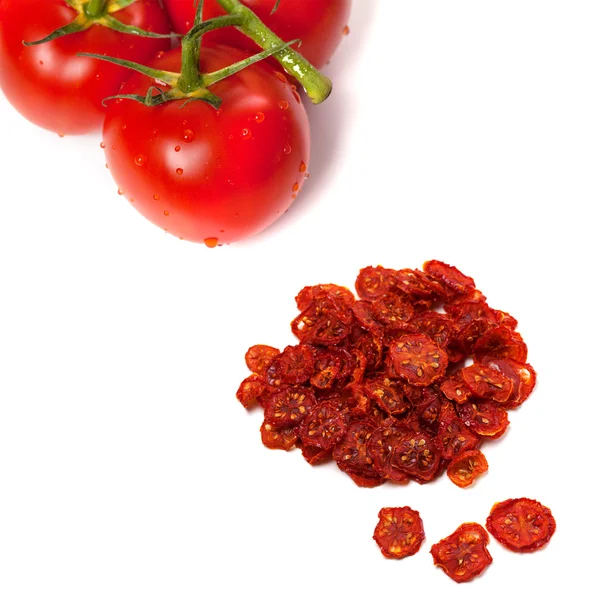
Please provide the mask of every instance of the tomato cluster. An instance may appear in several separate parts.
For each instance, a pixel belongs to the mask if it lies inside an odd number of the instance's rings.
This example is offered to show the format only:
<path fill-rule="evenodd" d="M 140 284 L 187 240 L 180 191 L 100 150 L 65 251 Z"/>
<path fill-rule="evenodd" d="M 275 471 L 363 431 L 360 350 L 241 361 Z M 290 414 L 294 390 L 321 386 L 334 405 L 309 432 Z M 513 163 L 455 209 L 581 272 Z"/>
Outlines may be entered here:
<path fill-rule="evenodd" d="M 367 267 L 361 270 L 355 284 L 359 299 L 347 288 L 332 284 L 305 287 L 295 299 L 300 313 L 290 325 L 299 343 L 281 351 L 268 346 L 252 346 L 245 357 L 248 368 L 253 372 L 240 386 L 236 396 L 247 409 L 258 403 L 264 410 L 262 441 L 267 447 L 289 450 L 298 445 L 309 463 L 316 464 L 331 459 L 361 487 L 375 487 L 387 481 L 403 483 L 411 479 L 423 484 L 429 482 L 448 469 L 448 476 L 458 487 L 467 487 L 489 467 L 479 448 L 484 441 L 500 438 L 509 425 L 508 412 L 523 403 L 534 389 L 536 374 L 527 361 L 527 346 L 516 329 L 517 321 L 507 313 L 491 308 L 471 278 L 443 262 L 434 260 L 425 263 L 422 270 Z"/>
<path fill-rule="evenodd" d="M 169 1 L 155 0 L 24 0 L 17 2 L 0 0 L 0 88 L 16 109 L 33 123 L 62 135 L 88 133 L 102 128 L 106 162 L 120 191 L 137 210 L 156 225 L 181 239 L 204 243 L 210 247 L 231 243 L 259 232 L 280 217 L 297 197 L 308 174 L 310 151 L 309 123 L 301 97 L 290 73 L 295 73 L 312 101 L 319 102 L 328 96 L 331 84 L 305 58 L 319 66 L 327 62 L 347 30 L 351 0 L 207 0 L 201 16 L 195 14 L 199 4 L 194 0 Z M 259 48 L 249 35 L 264 42 L 266 61 L 254 62 Z M 209 19 L 213 24 L 206 34 L 195 30 Z M 123 61 L 137 64 L 137 74 L 125 69 Z M 179 46 L 171 34 L 172 29 L 184 36 Z M 287 48 L 278 36 L 298 49 L 298 54 Z M 228 18 L 238 18 L 237 22 L 223 22 Z M 281 63 L 268 55 L 276 53 Z"/>

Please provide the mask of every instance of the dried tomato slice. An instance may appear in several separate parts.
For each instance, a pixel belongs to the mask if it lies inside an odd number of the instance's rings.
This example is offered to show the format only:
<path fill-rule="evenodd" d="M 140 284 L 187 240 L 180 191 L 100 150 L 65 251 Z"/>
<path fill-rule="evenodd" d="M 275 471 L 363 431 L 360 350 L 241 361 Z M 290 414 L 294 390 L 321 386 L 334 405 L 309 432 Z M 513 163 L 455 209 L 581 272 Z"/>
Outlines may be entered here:
<path fill-rule="evenodd" d="M 369 398 L 376 402 L 379 407 L 386 413 L 390 415 L 401 415 L 407 412 L 411 407 L 410 403 L 405 399 L 401 391 L 392 386 L 392 382 L 386 379 L 381 379 L 377 378 L 364 382 L 363 387 L 364 391 Z"/>
<path fill-rule="evenodd" d="M 488 400 L 492 400 L 498 403 L 504 403 L 508 401 L 513 391 L 513 381 L 504 375 L 499 370 L 477 363 L 471 365 L 461 370 L 461 375 L 465 383 L 474 396 Z"/>
<path fill-rule="evenodd" d="M 378 266 L 374 267 L 371 266 L 361 269 L 355 283 L 355 287 L 359 297 L 365 300 L 374 300 L 387 293 L 395 288 L 396 278 L 395 271 Z"/>
<path fill-rule="evenodd" d="M 520 334 L 505 326 L 498 326 L 489 329 L 479 338 L 473 346 L 473 353 L 476 360 L 479 361 L 486 357 L 508 358 L 520 362 L 524 363 L 527 358 L 528 349 Z"/>
<path fill-rule="evenodd" d="M 388 373 L 391 378 L 402 378 L 410 384 L 416 386 L 427 386 L 443 376 L 448 363 L 447 354 L 426 336 L 419 334 L 411 334 L 400 336 L 390 347 L 388 359 Z"/>
<path fill-rule="evenodd" d="M 236 393 L 236 397 L 245 408 L 248 409 L 256 405 L 259 398 L 265 389 L 265 384 L 259 376 L 255 374 L 252 374 L 242 381 Z"/>
<path fill-rule="evenodd" d="M 467 294 L 475 289 L 475 281 L 470 277 L 465 275 L 455 267 L 437 260 L 432 260 L 424 263 L 423 270 L 429 277 L 440 284 L 444 290 L 447 297 L 452 298 L 458 296 Z"/>
<path fill-rule="evenodd" d="M 383 422 L 372 434 L 367 444 L 367 455 L 372 460 L 373 468 L 383 477 L 388 480 L 398 483 L 403 483 L 408 481 L 408 476 L 404 470 L 399 469 L 393 460 L 394 451 L 407 431 L 406 427 L 402 427 L 396 419 L 390 417 Z"/>
<path fill-rule="evenodd" d="M 462 404 L 468 401 L 471 395 L 471 393 L 461 376 L 455 375 L 450 377 L 449 377 L 441 384 L 440 389 L 443 394 L 449 399 L 452 400 L 458 404 Z"/>
<path fill-rule="evenodd" d="M 416 554 L 420 548 L 425 536 L 422 520 L 418 512 L 408 507 L 399 507 L 395 508 L 382 508 L 378 514 L 379 521 L 376 526 L 373 537 L 380 549 L 383 555 L 387 558 L 401 559 Z"/>
<path fill-rule="evenodd" d="M 324 449 L 317 447 L 303 444 L 301 449 L 303 458 L 312 466 L 316 466 L 324 463 L 330 460 L 332 454 L 331 449 L 324 450 Z"/>
<path fill-rule="evenodd" d="M 276 356 L 271 362 L 266 372 L 267 383 L 272 386 L 278 387 L 284 384 L 294 385 L 306 382 L 314 371 L 315 356 L 312 350 L 308 345 L 287 346 L 283 352 Z"/>
<path fill-rule="evenodd" d="M 309 388 L 301 387 L 288 387 L 280 390 L 271 395 L 268 399 L 265 406 L 265 420 L 272 425 L 279 428 L 297 425 L 305 419 L 316 402 L 314 394 Z"/>
<path fill-rule="evenodd" d="M 296 443 L 298 439 L 297 431 L 295 427 L 281 428 L 276 427 L 265 421 L 262 424 L 260 429 L 262 442 L 268 449 L 280 449 L 288 451 L 296 447 Z"/>
<path fill-rule="evenodd" d="M 488 470 L 488 464 L 486 458 L 480 450 L 469 450 L 455 457 L 450 463 L 448 467 L 447 474 L 451 481 L 457 486 L 462 488 L 470 486 L 474 483 L 475 479 L 484 473 Z"/>
<path fill-rule="evenodd" d="M 393 450 L 392 457 L 392 463 L 399 469 L 414 479 L 421 483 L 427 482 L 433 479 L 439 473 L 438 469 L 441 458 L 441 454 L 433 438 L 422 432 L 405 428 L 399 437 Z"/>
<path fill-rule="evenodd" d="M 447 460 L 451 460 L 456 456 L 466 451 L 477 449 L 481 443 L 481 438 L 467 427 L 458 417 L 452 405 L 449 402 L 442 405 L 439 420 L 439 428 L 437 438 L 438 444 L 441 448 L 442 459 Z"/>
<path fill-rule="evenodd" d="M 444 294 L 443 289 L 439 284 L 430 278 L 424 273 L 420 271 L 411 269 L 402 269 L 395 272 L 396 287 L 416 301 L 421 300 L 426 300 L 432 303 Z"/>
<path fill-rule="evenodd" d="M 333 347 L 317 350 L 314 366 L 315 371 L 309 380 L 314 387 L 321 389 L 327 389 L 331 388 L 339 381 L 344 379 L 349 375 L 352 364 L 352 356 L 345 349 Z"/>
<path fill-rule="evenodd" d="M 494 505 L 486 522 L 486 526 L 489 531 L 499 542 L 512 551 L 524 553 L 534 551 L 546 545 L 556 530 L 556 522 L 551 512 L 548 508 L 537 501 L 526 498 L 510 499 Z"/>
<path fill-rule="evenodd" d="M 494 561 L 486 548 L 489 541 L 489 536 L 483 527 L 477 523 L 464 523 L 453 533 L 432 546 L 431 551 L 435 565 L 442 568 L 449 577 L 458 583 L 468 582 L 481 573 Z"/>
<path fill-rule="evenodd" d="M 479 435 L 494 439 L 501 437 L 505 432 L 508 427 L 509 423 L 508 415 L 505 409 L 493 402 L 487 401 L 475 403 L 470 402 L 456 407 L 456 411 L 460 419 L 474 432 Z"/>
<path fill-rule="evenodd" d="M 536 380 L 536 372 L 529 364 L 516 362 L 510 359 L 489 357 L 482 359 L 483 364 L 500 372 L 513 381 L 513 391 L 509 399 L 503 406 L 507 409 L 514 409 L 523 403 L 529 396 L 535 386 Z"/>
<path fill-rule="evenodd" d="M 336 406 L 330 402 L 322 402 L 312 408 L 300 428 L 299 433 L 303 444 L 316 447 L 325 450 L 330 450 L 343 437 L 347 427 L 345 420 Z"/>
<path fill-rule="evenodd" d="M 306 286 L 300 291 L 296 297 L 296 303 L 299 310 L 303 311 L 309 307 L 314 300 L 328 296 L 348 305 L 354 304 L 355 300 L 354 294 L 348 288 L 334 284 L 321 284 L 313 286 Z"/>
<path fill-rule="evenodd" d="M 405 299 L 393 293 L 387 293 L 378 298 L 372 305 L 373 315 L 378 322 L 385 326 L 393 326 L 399 323 L 408 322 L 413 317 L 414 309 L 412 305 Z"/>
<path fill-rule="evenodd" d="M 279 350 L 273 347 L 265 345 L 254 345 L 248 349 L 245 355 L 245 361 L 249 370 L 259 375 L 264 376 L 267 368 L 275 357 L 280 354 Z"/>
<path fill-rule="evenodd" d="M 453 321 L 449 316 L 433 311 L 428 311 L 415 316 L 411 319 L 410 323 L 416 326 L 419 332 L 427 336 L 437 345 L 441 348 L 445 348 L 450 341 L 454 333 L 454 328 Z"/>

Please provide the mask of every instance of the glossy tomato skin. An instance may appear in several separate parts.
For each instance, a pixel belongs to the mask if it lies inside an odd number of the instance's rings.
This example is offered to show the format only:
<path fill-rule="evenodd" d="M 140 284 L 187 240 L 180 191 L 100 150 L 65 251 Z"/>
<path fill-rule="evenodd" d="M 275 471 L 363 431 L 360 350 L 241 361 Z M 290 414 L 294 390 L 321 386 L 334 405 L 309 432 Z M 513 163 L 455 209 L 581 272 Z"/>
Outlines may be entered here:
<path fill-rule="evenodd" d="M 182 239 L 214 245 L 231 243 L 259 232 L 279 218 L 291 204 L 304 183 L 309 157 L 309 125 L 305 110 L 297 95 L 283 76 L 278 78 L 269 65 L 255 64 L 211 87 L 211 91 L 223 99 L 219 111 L 202 101 L 190 101 L 184 107 L 182 99 L 151 108 L 129 100 L 111 101 L 104 128 L 104 142 L 108 166 L 119 188 L 137 210 L 159 227 Z M 205 47 L 202 52 L 201 65 L 203 72 L 213 71 L 247 57 L 248 53 L 227 47 Z M 173 50 L 151 63 L 155 68 L 178 72 L 181 58 L 179 50 Z M 124 87 L 123 93 L 145 94 L 152 82 L 145 76 L 134 74 Z"/>
<path fill-rule="evenodd" d="M 21 42 L 42 39 L 54 30 L 72 21 L 78 13 L 63 0 L 20 0 L 0 2 L 0 87 L 10 102 L 25 118 L 41 127 L 62 134 L 84 134 L 101 128 L 106 110 L 102 105 L 103 98 L 117 93 L 120 85 L 129 75 L 123 68 L 93 59 L 75 56 L 79 52 L 98 53 L 145 63 L 158 52 L 170 48 L 169 39 L 153 39 L 119 33 L 96 24 L 86 31 L 65 36 L 44 44 L 26 47 Z M 158 33 L 168 33 L 170 29 L 166 15 L 157 0 L 140 0 L 113 15 L 125 23 Z"/>
<path fill-rule="evenodd" d="M 352 0 L 282 0 L 275 14 L 270 14 L 277 0 L 242 0 L 244 4 L 253 10 L 266 25 L 285 41 L 299 39 L 303 41 L 298 51 L 317 68 L 324 66 L 329 60 L 343 38 L 350 14 Z M 165 5 L 175 30 L 180 33 L 186 33 L 193 22 L 195 13 L 194 0 L 165 0 Z M 220 43 L 255 52 L 258 48 L 249 38 L 232 27 L 228 27 L 207 34 L 203 39 L 208 43 Z M 203 18 L 207 19 L 226 14 L 216 0 L 205 0 Z"/>

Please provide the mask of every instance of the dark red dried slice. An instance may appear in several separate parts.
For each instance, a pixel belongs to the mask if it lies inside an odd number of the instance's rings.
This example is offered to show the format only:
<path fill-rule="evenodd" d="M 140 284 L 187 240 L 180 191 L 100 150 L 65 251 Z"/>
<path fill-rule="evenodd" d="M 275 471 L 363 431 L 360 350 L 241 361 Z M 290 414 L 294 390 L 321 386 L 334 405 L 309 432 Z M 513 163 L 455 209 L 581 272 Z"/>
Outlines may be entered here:
<path fill-rule="evenodd" d="M 265 406 L 265 420 L 276 427 L 283 428 L 297 425 L 305 419 L 316 402 L 314 394 L 309 388 L 301 387 L 288 387 L 280 390 L 271 395 L 268 399 Z"/>
<path fill-rule="evenodd" d="M 326 346 L 336 345 L 349 336 L 352 330 L 352 316 L 350 312 L 335 311 L 326 314 L 316 319 L 311 316 L 307 319 L 303 312 L 297 319 L 292 322 L 292 329 L 295 335 L 301 340 L 310 344 Z"/>
<path fill-rule="evenodd" d="M 436 282 L 430 278 L 422 271 L 410 269 L 402 269 L 396 272 L 396 287 L 408 296 L 413 299 L 416 303 L 420 300 L 425 300 L 431 303 L 444 295 L 443 288 Z"/>
<path fill-rule="evenodd" d="M 258 375 L 252 374 L 242 381 L 236 393 L 236 397 L 244 407 L 248 409 L 251 408 L 257 404 L 259 398 L 265 389 L 265 383 Z"/>
<path fill-rule="evenodd" d="M 351 310 L 359 326 L 369 331 L 373 331 L 378 335 L 382 335 L 382 325 L 375 319 L 375 312 L 373 308 L 373 304 L 370 302 L 359 300 L 352 305 Z"/>
<path fill-rule="evenodd" d="M 434 438 L 423 432 L 405 428 L 399 437 L 393 449 L 392 458 L 392 463 L 395 467 L 404 472 L 412 478 L 421 483 L 430 481 L 438 474 L 441 457 L 441 453 L 435 442 Z"/>
<path fill-rule="evenodd" d="M 427 432 L 435 436 L 439 430 L 439 420 L 441 412 L 442 400 L 437 394 L 434 397 L 430 399 L 428 403 L 420 407 L 419 408 L 417 413 L 419 426 Z"/>
<path fill-rule="evenodd" d="M 330 460 L 332 455 L 331 449 L 324 450 L 324 449 L 318 447 L 302 444 L 302 455 L 305 460 L 312 466 L 316 466 L 324 463 Z"/>
<path fill-rule="evenodd" d="M 327 296 L 331 297 L 340 302 L 349 306 L 355 302 L 354 294 L 348 288 L 334 284 L 320 284 L 313 286 L 307 286 L 302 289 L 296 297 L 296 303 L 299 310 L 303 311 L 309 307 L 312 302 Z"/>
<path fill-rule="evenodd" d="M 400 389 L 393 387 L 391 380 L 377 378 L 370 380 L 364 382 L 363 387 L 365 394 L 371 399 L 376 402 L 379 407 L 386 413 L 390 415 L 398 416 L 407 412 L 411 407 L 410 403 L 406 400 Z"/>
<path fill-rule="evenodd" d="M 352 385 L 361 383 L 363 381 L 367 365 L 367 359 L 363 352 L 357 348 L 352 348 L 349 352 L 351 358 L 349 379 L 346 385 Z"/>
<path fill-rule="evenodd" d="M 411 319 L 410 323 L 416 326 L 419 332 L 427 336 L 437 345 L 441 348 L 445 348 L 448 344 L 454 334 L 454 327 L 452 319 L 448 316 L 434 311 L 429 311 L 418 314 Z"/>
<path fill-rule="evenodd" d="M 457 486 L 462 488 L 467 487 L 473 484 L 476 478 L 488 471 L 488 464 L 486 458 L 480 450 L 471 450 L 463 453 L 455 457 L 450 463 L 448 467 L 447 474 L 451 481 Z"/>
<path fill-rule="evenodd" d="M 476 360 L 481 361 L 486 357 L 508 358 L 523 363 L 527 360 L 527 347 L 520 334 L 505 326 L 498 326 L 489 329 L 481 336 L 473 346 L 473 353 Z"/>
<path fill-rule="evenodd" d="M 267 382 L 272 386 L 278 387 L 285 384 L 292 385 L 300 384 L 306 382 L 310 377 L 314 370 L 315 357 L 313 351 L 309 346 L 303 344 L 295 346 L 289 346 L 271 361 L 266 373 Z"/>
<path fill-rule="evenodd" d="M 475 281 L 470 277 L 465 275 L 455 267 L 437 260 L 432 260 L 424 263 L 423 268 L 424 272 L 431 278 L 442 286 L 447 298 L 453 298 L 471 293 L 475 288 Z"/>
<path fill-rule="evenodd" d="M 507 377 L 513 382 L 513 390 L 511 395 L 507 402 L 503 405 L 506 409 L 514 409 L 523 403 L 529 396 L 535 386 L 536 380 L 536 372 L 529 364 L 516 362 L 510 359 L 488 357 L 481 360 L 483 364 L 500 372 Z"/>
<path fill-rule="evenodd" d="M 302 442 L 308 446 L 313 446 L 325 450 L 330 450 L 345 434 L 347 427 L 345 419 L 336 406 L 330 402 L 322 402 L 312 408 L 300 428 L 299 432 Z"/>
<path fill-rule="evenodd" d="M 296 443 L 298 440 L 297 429 L 294 427 L 278 428 L 265 421 L 261 424 L 261 436 L 262 442 L 267 448 L 274 449 L 280 449 L 288 451 L 296 447 Z"/>
<path fill-rule="evenodd" d="M 513 381 L 498 370 L 482 364 L 475 363 L 461 370 L 461 374 L 462 378 L 469 389 L 475 397 L 493 401 L 502 404 L 508 401 L 513 391 Z"/>
<path fill-rule="evenodd" d="M 459 404 L 462 404 L 468 401 L 471 395 L 471 391 L 467 386 L 462 378 L 458 375 L 454 375 L 449 377 L 441 384 L 440 389 L 443 394 L 449 399 Z"/>
<path fill-rule="evenodd" d="M 427 386 L 443 376 L 448 364 L 448 359 L 446 353 L 427 337 L 420 334 L 411 334 L 402 336 L 391 344 L 389 351 L 388 360 L 388 373 L 391 378 L 401 378 L 410 384 L 416 386 Z"/>
<path fill-rule="evenodd" d="M 383 508 L 378 512 L 379 521 L 375 529 L 373 537 L 380 549 L 383 555 L 387 558 L 401 559 L 416 554 L 420 548 L 425 536 L 422 520 L 418 512 L 408 507 L 399 507 L 395 508 Z"/>
<path fill-rule="evenodd" d="M 451 460 L 456 456 L 466 451 L 476 449 L 481 445 L 481 440 L 480 436 L 471 431 L 459 418 L 451 403 L 448 402 L 442 405 L 439 420 L 439 428 L 437 437 L 438 445 L 441 447 L 442 459 L 447 460 Z"/>
<path fill-rule="evenodd" d="M 548 508 L 537 501 L 526 498 L 517 499 L 510 499 L 494 505 L 486 522 L 487 529 L 499 542 L 512 551 L 524 553 L 534 551 L 546 545 L 556 530 L 556 522 L 551 512 Z"/>
<path fill-rule="evenodd" d="M 246 352 L 245 359 L 246 364 L 249 370 L 259 375 L 263 376 L 266 374 L 266 370 L 275 357 L 280 354 L 279 350 L 273 347 L 265 345 L 254 345 Z"/>
<path fill-rule="evenodd" d="M 401 324 L 410 321 L 414 313 L 414 308 L 406 299 L 393 293 L 387 293 L 377 299 L 372 305 L 373 315 L 378 322 L 385 326 L 391 327 L 399 323 Z"/>
<path fill-rule="evenodd" d="M 483 527 L 477 523 L 464 523 L 453 533 L 432 546 L 431 551 L 435 565 L 442 568 L 449 577 L 458 583 L 468 582 L 481 573 L 494 561 L 486 548 L 489 541 L 489 536 Z"/>
<path fill-rule="evenodd" d="M 339 381 L 343 380 L 349 375 L 353 361 L 352 357 L 349 352 L 341 348 L 331 347 L 317 350 L 314 366 L 314 372 L 310 379 L 311 384 L 315 387 L 321 389 L 328 389 L 334 387 Z"/>
<path fill-rule="evenodd" d="M 393 457 L 394 451 L 407 431 L 406 427 L 402 427 L 396 419 L 392 418 L 387 418 L 372 434 L 367 444 L 367 455 L 372 461 L 373 466 L 377 473 L 386 479 L 398 483 L 403 483 L 408 481 L 408 475 L 393 462 Z"/>
<path fill-rule="evenodd" d="M 365 300 L 374 300 L 394 289 L 396 280 L 395 271 L 379 266 L 376 267 L 368 267 L 361 269 L 355 283 L 355 287 L 359 297 Z"/>
<path fill-rule="evenodd" d="M 471 402 L 457 406 L 456 411 L 459 417 L 474 433 L 489 438 L 496 439 L 502 436 L 508 427 L 509 423 L 508 415 L 505 409 L 493 402 L 489 401 L 474 403 Z"/>
<path fill-rule="evenodd" d="M 488 330 L 496 326 L 493 322 L 483 319 L 476 319 L 463 326 L 456 334 L 456 341 L 461 350 L 467 355 L 471 355 L 473 352 L 473 346 L 481 337 Z"/>

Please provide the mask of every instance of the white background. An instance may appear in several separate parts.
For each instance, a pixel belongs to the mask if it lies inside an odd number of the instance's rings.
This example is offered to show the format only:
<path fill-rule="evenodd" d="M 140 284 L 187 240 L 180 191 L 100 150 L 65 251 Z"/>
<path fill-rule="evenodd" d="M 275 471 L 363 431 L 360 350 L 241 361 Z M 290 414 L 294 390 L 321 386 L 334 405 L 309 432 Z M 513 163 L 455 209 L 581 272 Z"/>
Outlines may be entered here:
<path fill-rule="evenodd" d="M 69 599 L 372 598 L 519 598 L 565 596 L 597 599 L 599 393 L 598 388 L 597 204 L 600 191 L 600 7 L 597 1 L 355 0 L 350 33 L 326 71 L 335 79 L 335 94 L 322 106 L 309 109 L 313 130 L 312 176 L 294 206 L 276 225 L 250 241 L 212 250 L 174 239 L 143 220 L 118 193 L 105 167 L 98 136 L 60 139 L 27 123 L 0 97 L 0 596 L 4 600 L 55 598 Z M 296 313 L 294 296 L 304 285 L 333 282 L 352 287 L 359 268 L 369 265 L 416 268 L 432 257 L 454 264 L 473 277 L 492 305 L 517 317 L 540 383 L 529 401 L 512 415 L 508 434 L 486 450 L 490 472 L 471 489 L 459 490 L 445 476 L 432 484 L 359 489 L 333 465 L 312 469 L 297 452 L 268 451 L 259 442 L 260 413 L 247 414 L 233 396 L 246 371 L 243 356 L 250 344 L 265 343 L 281 347 L 294 341 L 288 325 Z M 465 521 L 483 522 L 494 502 L 521 496 L 534 497 L 553 509 L 558 532 L 544 550 L 527 556 L 510 553 L 492 539 L 493 565 L 476 581 L 458 586 L 432 565 L 429 547 Z M 419 554 L 402 561 L 385 560 L 371 538 L 380 507 L 406 505 L 421 511 L 427 538 Z"/>

